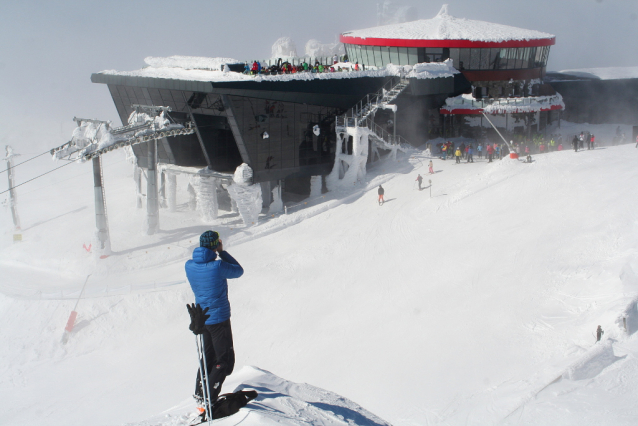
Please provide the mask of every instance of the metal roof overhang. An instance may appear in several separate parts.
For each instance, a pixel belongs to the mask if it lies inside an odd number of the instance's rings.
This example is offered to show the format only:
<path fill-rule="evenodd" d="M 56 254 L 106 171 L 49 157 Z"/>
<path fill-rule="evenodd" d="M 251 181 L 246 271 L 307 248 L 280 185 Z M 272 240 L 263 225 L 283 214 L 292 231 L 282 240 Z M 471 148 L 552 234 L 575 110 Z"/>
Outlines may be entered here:
<path fill-rule="evenodd" d="M 96 73 L 91 75 L 91 81 L 97 83 L 126 86 L 198 92 L 247 97 L 297 103 L 305 103 L 315 105 L 347 109 L 370 93 L 374 93 L 392 77 L 362 77 L 275 81 L 245 81 L 223 82 L 192 81 L 134 76 L 126 76 Z M 423 80 L 411 79 L 414 83 L 414 93 L 410 93 L 417 96 L 437 95 L 452 93 L 456 78 L 451 76 Z"/>

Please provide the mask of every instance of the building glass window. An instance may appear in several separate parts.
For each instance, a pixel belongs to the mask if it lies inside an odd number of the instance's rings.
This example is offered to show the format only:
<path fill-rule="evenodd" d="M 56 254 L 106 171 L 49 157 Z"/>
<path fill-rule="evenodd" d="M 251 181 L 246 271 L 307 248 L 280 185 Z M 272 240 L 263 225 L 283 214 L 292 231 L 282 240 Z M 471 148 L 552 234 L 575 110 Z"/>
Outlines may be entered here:
<path fill-rule="evenodd" d="M 413 65 L 418 63 L 418 55 L 417 48 L 408 48 L 408 64 Z"/>
<path fill-rule="evenodd" d="M 469 69 L 476 70 L 480 69 L 480 59 L 481 49 L 475 48 L 469 49 L 470 51 L 470 63 L 468 67 L 467 68 Z"/>
<path fill-rule="evenodd" d="M 509 49 L 508 50 L 508 62 L 507 69 L 515 69 L 516 65 L 517 53 L 517 49 L 515 48 L 511 48 Z"/>
<path fill-rule="evenodd" d="M 452 59 L 453 63 L 454 68 L 458 68 L 459 64 L 459 49 L 457 48 L 452 48 L 450 49 L 449 50 L 449 58 Z"/>
<path fill-rule="evenodd" d="M 530 54 L 530 48 L 524 48 L 523 51 L 521 68 L 530 68 L 530 60 L 529 62 Z"/>
<path fill-rule="evenodd" d="M 370 59 L 368 55 L 368 46 L 360 46 L 360 59 L 362 64 L 371 65 L 372 61 Z"/>
<path fill-rule="evenodd" d="M 382 61 L 380 65 L 380 66 L 384 66 L 389 63 L 391 62 L 390 55 L 390 49 L 391 48 L 382 46 L 380 49 L 381 49 L 381 53 Z"/>
<path fill-rule="evenodd" d="M 399 47 L 398 49 L 397 47 L 398 52 L 399 62 L 400 65 L 409 65 L 408 52 L 408 48 L 403 47 Z"/>
<path fill-rule="evenodd" d="M 425 57 L 424 58 L 424 62 L 441 62 L 443 59 L 443 48 L 426 48 L 424 53 Z"/>
<path fill-rule="evenodd" d="M 480 68 L 482 70 L 486 70 L 490 69 L 490 57 L 491 49 L 487 48 L 483 48 L 485 49 L 481 49 Z"/>
<path fill-rule="evenodd" d="M 459 66 L 457 69 L 461 70 L 464 69 L 471 69 L 469 68 L 470 62 L 470 49 L 465 48 L 461 48 L 460 51 L 459 62 Z"/>
<path fill-rule="evenodd" d="M 348 57 L 350 61 L 354 62 L 359 61 L 360 54 L 360 50 L 359 46 L 355 45 L 350 49 L 348 51 Z"/>
<path fill-rule="evenodd" d="M 374 65 L 377 67 L 381 67 L 383 64 L 383 62 L 381 50 L 379 46 L 373 46 Z"/>
<path fill-rule="evenodd" d="M 399 52 L 397 47 L 390 47 L 389 49 L 390 57 L 390 61 L 392 64 L 399 65 Z"/>
<path fill-rule="evenodd" d="M 490 49 L 489 50 L 489 62 L 488 69 L 498 69 L 500 49 L 496 48 L 492 48 Z"/>
<path fill-rule="evenodd" d="M 535 60 L 536 64 L 536 67 L 541 67 L 544 53 L 544 47 L 538 47 L 536 50 L 536 56 Z"/>
<path fill-rule="evenodd" d="M 550 49 L 549 45 L 544 48 L 545 50 L 542 65 L 544 67 L 545 67 L 548 61 L 548 57 Z"/>

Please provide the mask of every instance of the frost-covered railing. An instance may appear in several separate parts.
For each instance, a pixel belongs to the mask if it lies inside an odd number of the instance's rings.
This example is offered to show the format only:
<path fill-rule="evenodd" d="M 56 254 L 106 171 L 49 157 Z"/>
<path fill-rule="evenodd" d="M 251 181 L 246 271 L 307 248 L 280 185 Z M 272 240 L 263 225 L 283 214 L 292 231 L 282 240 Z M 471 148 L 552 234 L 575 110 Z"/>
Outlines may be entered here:
<path fill-rule="evenodd" d="M 303 64 L 305 62 L 309 65 L 313 65 L 318 62 L 319 64 L 326 65 L 333 65 L 334 57 L 330 56 L 331 57 L 291 57 L 271 58 L 263 60 L 258 60 L 262 66 L 268 66 L 277 65 L 281 59 L 281 63 L 289 62 L 290 64 L 294 66 Z M 343 58 L 343 54 L 338 59 L 340 63 Z M 251 66 L 253 61 L 247 61 L 248 65 Z"/>
<path fill-rule="evenodd" d="M 355 127 L 366 126 L 366 122 L 371 113 L 379 108 L 383 107 L 396 98 L 398 95 L 408 83 L 407 79 L 400 77 L 392 77 L 380 90 L 373 94 L 369 94 L 352 107 L 344 116 L 337 118 L 337 126 Z M 402 86 L 399 90 L 396 86 Z M 341 117 L 341 123 L 339 119 Z"/>
<path fill-rule="evenodd" d="M 393 145 L 398 145 L 406 149 L 412 146 L 406 139 L 399 135 L 396 135 L 396 137 L 381 126 L 369 120 L 371 123 L 367 127 L 371 129 L 376 136 L 386 142 Z"/>
<path fill-rule="evenodd" d="M 512 106 L 516 107 L 520 106 L 543 105 L 549 106 L 561 104 L 564 100 L 560 94 L 550 96 L 546 96 L 514 98 L 498 98 L 494 99 L 490 98 L 480 99 L 470 99 L 460 96 L 446 99 L 446 107 L 461 107 L 484 108 L 491 106 Z"/>
<path fill-rule="evenodd" d="M 55 159 L 61 159 L 86 161 L 110 151 L 125 147 L 168 137 L 193 134 L 195 130 L 191 122 L 180 124 L 173 122 L 164 115 L 171 110 L 167 107 L 161 107 L 132 105 L 137 108 L 129 118 L 129 124 L 121 127 L 112 128 L 109 121 L 104 121 L 74 118 L 78 125 L 73 134 L 72 140 L 49 151 Z M 152 117 L 141 111 L 150 109 L 161 111 L 159 115 Z"/>

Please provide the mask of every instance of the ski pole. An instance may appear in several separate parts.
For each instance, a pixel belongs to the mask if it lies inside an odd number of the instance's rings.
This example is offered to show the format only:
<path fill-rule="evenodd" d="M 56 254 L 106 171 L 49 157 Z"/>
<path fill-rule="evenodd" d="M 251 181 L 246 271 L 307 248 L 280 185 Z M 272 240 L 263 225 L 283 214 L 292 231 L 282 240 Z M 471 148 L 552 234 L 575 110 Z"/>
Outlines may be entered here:
<path fill-rule="evenodd" d="M 209 404 L 208 374 L 207 370 L 205 353 L 203 341 L 203 335 L 199 335 L 201 336 L 201 341 L 196 335 L 196 342 L 198 353 L 198 360 L 200 367 L 200 380 L 204 402 L 208 423 L 210 426 L 211 416 Z"/>

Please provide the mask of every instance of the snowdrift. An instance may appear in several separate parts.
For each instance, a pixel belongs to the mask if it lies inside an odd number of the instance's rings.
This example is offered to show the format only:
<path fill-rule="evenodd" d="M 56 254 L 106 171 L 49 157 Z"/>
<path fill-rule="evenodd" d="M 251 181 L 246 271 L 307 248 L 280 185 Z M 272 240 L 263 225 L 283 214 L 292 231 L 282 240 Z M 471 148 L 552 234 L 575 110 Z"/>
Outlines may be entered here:
<path fill-rule="evenodd" d="M 291 426 L 314 425 L 333 425 L 348 424 L 364 426 L 389 426 L 388 423 L 349 400 L 333 393 L 310 385 L 290 382 L 259 368 L 246 366 L 232 375 L 225 384 L 226 389 L 233 389 L 232 392 L 247 389 L 257 390 L 259 396 L 235 415 L 214 421 L 215 425 L 227 426 L 240 424 L 244 426 L 261 425 L 286 425 Z M 193 400 L 189 399 L 159 415 L 138 423 L 127 423 L 127 426 L 181 426 L 189 424 L 196 410 Z"/>

